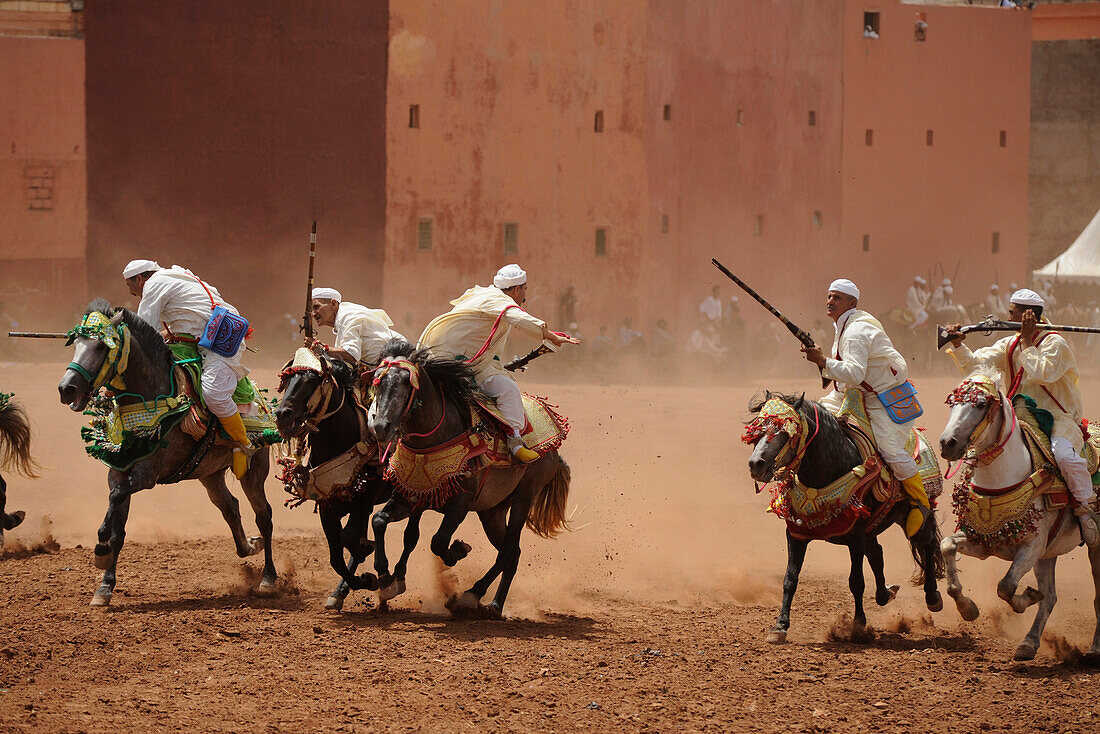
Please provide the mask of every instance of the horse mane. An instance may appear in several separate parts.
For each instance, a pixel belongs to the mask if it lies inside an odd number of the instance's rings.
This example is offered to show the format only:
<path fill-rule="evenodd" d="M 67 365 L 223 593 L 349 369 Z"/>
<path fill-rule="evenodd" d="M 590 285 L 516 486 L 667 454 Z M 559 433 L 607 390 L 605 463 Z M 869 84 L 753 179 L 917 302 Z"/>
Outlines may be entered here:
<path fill-rule="evenodd" d="M 434 382 L 444 394 L 464 406 L 472 407 L 478 403 L 495 402 L 477 386 L 475 374 L 465 361 L 433 356 L 429 347 L 413 351 L 407 358 L 422 369 L 430 381 Z"/>
<path fill-rule="evenodd" d="M 967 375 L 967 379 L 976 376 L 983 376 L 993 381 L 995 385 L 1002 385 L 1002 373 L 999 369 L 992 365 L 984 364 L 979 364 Z"/>
<path fill-rule="evenodd" d="M 86 316 L 94 312 L 99 312 L 111 319 L 121 312 L 123 322 L 127 324 L 131 332 L 131 337 L 137 341 L 154 364 L 159 360 L 171 363 L 173 359 L 171 351 L 158 330 L 135 313 L 125 308 L 114 308 L 105 298 L 96 298 L 89 305 L 83 314 Z"/>
<path fill-rule="evenodd" d="M 415 350 L 412 344 L 403 337 L 398 336 L 390 339 L 385 343 L 381 353 L 381 358 L 385 358 L 402 357 L 407 358 L 411 356 Z"/>
<path fill-rule="evenodd" d="M 359 379 L 358 371 L 356 367 L 348 363 L 342 359 L 330 358 L 329 362 L 332 373 L 339 387 L 344 390 L 352 389 L 357 383 Z"/>

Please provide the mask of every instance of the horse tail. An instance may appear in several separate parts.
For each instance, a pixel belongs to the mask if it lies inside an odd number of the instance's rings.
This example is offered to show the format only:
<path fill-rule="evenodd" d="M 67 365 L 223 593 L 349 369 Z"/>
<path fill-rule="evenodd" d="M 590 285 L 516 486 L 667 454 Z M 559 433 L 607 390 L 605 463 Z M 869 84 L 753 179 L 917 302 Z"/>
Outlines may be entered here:
<path fill-rule="evenodd" d="M 569 523 L 566 513 L 571 474 L 570 465 L 559 455 L 555 454 L 558 460 L 558 465 L 553 476 L 546 484 L 536 490 L 526 522 L 526 526 L 537 535 L 544 538 L 552 539 L 565 530 L 570 530 Z"/>
<path fill-rule="evenodd" d="M 31 432 L 29 421 L 24 408 L 13 400 L 9 399 L 0 406 L 0 468 L 12 467 L 19 473 L 28 478 L 37 478 L 40 467 L 30 454 Z"/>
<path fill-rule="evenodd" d="M 927 544 L 915 541 L 915 538 L 910 540 L 910 548 L 916 567 L 916 571 L 910 580 L 913 586 L 922 586 L 926 580 L 926 576 L 922 553 L 922 550 L 931 546 L 932 560 L 932 570 L 935 578 L 939 580 L 945 577 L 945 564 L 940 546 L 942 536 L 934 512 L 931 521 L 931 540 Z M 918 536 L 924 535 L 918 532 Z"/>

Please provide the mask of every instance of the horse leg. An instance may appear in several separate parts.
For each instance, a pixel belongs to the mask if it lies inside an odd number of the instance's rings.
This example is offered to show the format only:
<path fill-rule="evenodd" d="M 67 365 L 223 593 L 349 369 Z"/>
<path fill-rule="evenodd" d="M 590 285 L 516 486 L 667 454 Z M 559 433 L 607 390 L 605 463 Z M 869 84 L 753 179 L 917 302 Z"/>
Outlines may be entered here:
<path fill-rule="evenodd" d="M 1033 659 L 1039 646 L 1042 634 L 1052 610 L 1056 603 L 1055 572 L 1056 557 L 1041 559 L 1035 565 L 1034 569 L 1036 578 L 1042 598 L 1038 605 L 1038 609 L 1031 628 L 1016 650 L 1014 659 L 1020 661 Z"/>
<path fill-rule="evenodd" d="M 255 547 L 257 540 L 261 540 L 264 553 L 264 563 L 261 582 L 257 590 L 261 594 L 273 593 L 277 575 L 272 556 L 272 534 L 273 530 L 272 509 L 266 497 L 264 485 L 269 472 L 270 450 L 264 449 L 253 454 L 248 470 L 240 483 L 253 510 L 257 527 L 261 535 L 261 539 L 251 539 L 250 544 Z M 216 475 L 224 487 L 224 473 L 220 472 Z"/>
<path fill-rule="evenodd" d="M 446 566 L 452 567 L 468 555 L 471 545 L 459 540 L 451 541 L 453 534 L 469 512 L 470 496 L 464 492 L 448 500 L 440 510 L 444 516 L 439 528 L 431 541 L 431 551 L 442 559 Z"/>
<path fill-rule="evenodd" d="M 365 556 L 350 552 L 351 564 L 346 563 L 344 556 L 344 529 L 341 524 L 343 506 L 330 502 L 318 504 L 318 513 L 328 546 L 330 565 L 341 577 L 341 583 L 325 602 L 325 608 L 338 611 L 343 607 L 343 603 L 351 588 L 361 589 L 365 588 L 370 589 L 377 588 L 377 584 L 372 574 L 365 574 L 361 577 L 356 577 L 354 573 L 358 566 Z"/>
<path fill-rule="evenodd" d="M 4 542 L 4 531 L 13 529 L 19 525 L 25 517 L 25 512 L 21 510 L 7 515 L 5 510 L 6 504 L 6 481 L 0 475 L 0 549 L 2 549 Z"/>
<path fill-rule="evenodd" d="M 922 544 L 920 551 L 922 569 L 924 576 L 923 588 L 926 600 L 926 607 L 933 612 L 940 612 L 943 608 L 943 600 L 938 588 L 938 570 L 940 565 L 937 561 L 937 554 L 942 556 L 938 539 L 938 526 L 932 526 L 932 536 L 927 542 Z"/>
<path fill-rule="evenodd" d="M 799 540 L 792 537 L 788 530 L 787 535 L 787 550 L 788 562 L 783 583 L 783 596 L 780 612 L 776 622 L 770 630 L 766 642 L 777 644 L 786 642 L 787 634 L 790 624 L 790 610 L 809 541 Z"/>
<path fill-rule="evenodd" d="M 1097 621 L 1092 644 L 1088 652 L 1089 655 L 1100 655 L 1100 548 L 1090 548 L 1088 552 L 1094 584 L 1094 611 Z"/>
<path fill-rule="evenodd" d="M 348 552 L 350 558 L 345 567 L 349 575 L 353 575 L 359 565 L 373 549 L 374 543 L 366 538 L 366 524 L 369 517 L 369 511 L 373 504 L 369 502 L 368 495 L 364 494 L 352 501 L 348 520 L 345 524 L 341 533 L 341 544 Z M 340 611 L 351 589 L 340 570 L 335 568 L 340 576 L 340 581 L 325 603 L 325 609 Z M 330 545 L 330 556 L 332 550 Z"/>
<path fill-rule="evenodd" d="M 865 589 L 865 582 L 863 566 L 864 554 L 864 543 L 862 537 L 856 535 L 848 544 L 851 564 L 849 580 L 849 587 L 855 601 L 854 623 L 860 627 L 866 626 L 866 617 L 863 602 L 863 596 Z"/>
<path fill-rule="evenodd" d="M 518 566 L 521 553 L 520 542 L 521 534 L 529 514 L 533 498 L 531 490 L 513 492 L 511 506 L 508 511 L 508 520 L 502 546 L 498 551 L 497 559 L 493 566 L 499 567 L 500 579 L 495 596 L 487 607 L 487 612 L 492 618 L 499 619 L 503 618 L 503 607 Z"/>
<path fill-rule="evenodd" d="M 509 508 L 503 502 L 490 510 L 478 514 L 487 537 L 498 552 L 496 559 L 486 574 L 461 596 L 457 603 L 459 607 L 469 610 L 475 609 L 488 590 L 492 583 L 502 571 L 501 553 L 507 541 L 507 535 Z"/>
<path fill-rule="evenodd" d="M 401 497 L 394 495 L 386 503 L 381 510 L 375 513 L 371 521 L 374 537 L 374 566 L 380 588 L 386 589 L 392 584 L 393 579 L 390 573 L 385 546 L 385 535 L 388 525 L 392 522 L 407 518 L 412 514 L 412 507 Z"/>
<path fill-rule="evenodd" d="M 219 509 L 231 532 L 236 548 L 237 555 L 242 558 L 257 554 L 262 548 L 259 538 L 248 539 L 244 531 L 237 498 L 232 495 L 225 481 L 224 470 L 204 477 L 199 478 L 200 483 L 205 487 L 210 501 Z"/>
<path fill-rule="evenodd" d="M 107 606 L 110 602 L 116 582 L 116 571 L 118 558 L 124 543 L 126 523 L 130 506 L 131 493 L 120 484 L 116 484 L 111 491 L 108 502 L 108 509 L 103 522 L 98 532 L 98 542 L 94 550 L 96 567 L 104 570 L 104 574 L 91 602 L 91 606 Z"/>
<path fill-rule="evenodd" d="M 1018 548 L 1008 571 L 998 584 L 997 589 L 998 596 L 1007 602 L 1015 613 L 1022 613 L 1030 606 L 1042 600 L 1042 594 L 1037 590 L 1028 586 L 1022 594 L 1016 592 L 1021 580 L 1026 573 L 1034 568 L 1040 557 L 1045 545 L 1045 533 L 1039 532 Z"/>
<path fill-rule="evenodd" d="M 392 583 L 385 588 L 380 590 L 380 600 L 386 601 L 404 593 L 406 589 L 406 580 L 407 564 L 411 553 L 418 543 L 420 536 L 420 523 L 424 511 L 420 511 L 410 514 L 403 535 L 403 545 L 402 554 L 394 569 Z"/>
<path fill-rule="evenodd" d="M 956 562 L 957 554 L 960 549 L 964 552 L 971 550 L 967 555 L 975 554 L 981 557 L 981 553 L 973 553 L 978 549 L 966 539 L 965 533 L 959 532 L 942 539 L 940 546 L 941 552 L 944 560 L 948 594 L 952 597 L 962 618 L 966 621 L 974 621 L 979 615 L 979 609 L 973 601 L 965 595 L 959 576 Z"/>
<path fill-rule="evenodd" d="M 880 606 L 884 606 L 894 599 L 899 589 L 898 585 L 887 586 L 884 575 L 884 566 L 883 549 L 876 537 L 870 536 L 865 541 L 864 551 L 875 580 L 876 588 L 875 602 Z"/>

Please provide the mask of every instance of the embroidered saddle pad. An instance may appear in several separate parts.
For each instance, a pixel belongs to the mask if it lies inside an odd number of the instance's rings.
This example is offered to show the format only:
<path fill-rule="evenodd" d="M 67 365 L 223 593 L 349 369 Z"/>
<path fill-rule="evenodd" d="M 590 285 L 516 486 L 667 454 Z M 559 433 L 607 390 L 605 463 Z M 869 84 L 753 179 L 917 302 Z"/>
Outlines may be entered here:
<path fill-rule="evenodd" d="M 201 378 L 202 361 L 200 353 L 193 343 L 174 342 L 169 344 L 176 361 L 175 367 L 179 393 L 191 398 L 191 425 L 184 428 L 193 435 L 204 433 L 210 415 L 202 395 Z M 243 377 L 238 382 L 232 398 L 238 406 L 249 406 L 241 411 L 242 420 L 250 439 L 257 444 L 273 444 L 282 440 L 277 431 L 273 409 L 264 392 L 248 377 Z M 229 440 L 223 429 L 218 429 L 221 439 Z"/>

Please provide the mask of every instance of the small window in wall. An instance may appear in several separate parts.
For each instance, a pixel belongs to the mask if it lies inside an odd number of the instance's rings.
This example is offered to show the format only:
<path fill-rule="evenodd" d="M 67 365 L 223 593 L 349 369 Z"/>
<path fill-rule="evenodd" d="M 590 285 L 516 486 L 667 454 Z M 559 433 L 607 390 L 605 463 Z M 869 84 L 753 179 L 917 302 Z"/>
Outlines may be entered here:
<path fill-rule="evenodd" d="M 863 14 L 863 35 L 865 38 L 878 39 L 880 30 L 880 13 L 876 11 L 865 11 Z"/>
<path fill-rule="evenodd" d="M 663 118 L 666 122 L 671 120 L 672 108 L 670 104 L 665 104 L 663 110 Z"/>
<path fill-rule="evenodd" d="M 754 230 L 754 236 L 761 236 L 763 228 L 763 215 L 758 215 L 755 217 Z"/>
<path fill-rule="evenodd" d="M 922 42 L 926 40 L 927 32 L 927 17 L 925 12 L 917 12 L 914 28 L 914 39 L 918 42 Z"/>
<path fill-rule="evenodd" d="M 865 146 L 873 146 L 873 129 L 867 129 L 865 132 Z"/>
<path fill-rule="evenodd" d="M 822 223 L 822 212 L 819 210 L 815 210 L 813 214 L 812 222 L 815 227 L 821 227 Z"/>
<path fill-rule="evenodd" d="M 608 228 L 604 227 L 600 227 L 596 229 L 595 236 L 595 256 L 606 256 L 607 252 L 608 238 Z"/>
<path fill-rule="evenodd" d="M 433 220 L 429 218 L 420 218 L 417 222 L 417 249 L 421 251 L 428 251 L 432 249 L 433 239 Z"/>
<path fill-rule="evenodd" d="M 504 254 L 516 254 L 519 252 L 518 241 L 518 223 L 505 223 L 503 227 L 504 249 Z"/>
<path fill-rule="evenodd" d="M 596 133 L 600 133 L 604 132 L 604 113 L 602 110 L 598 110 L 595 114 L 594 129 Z"/>
<path fill-rule="evenodd" d="M 808 114 L 808 126 L 816 126 L 816 114 L 815 110 L 810 110 Z"/>
<path fill-rule="evenodd" d="M 862 237 L 862 252 L 868 252 L 870 248 L 870 238 L 869 234 L 864 234 Z"/>
<path fill-rule="evenodd" d="M 933 146 L 934 138 L 934 131 L 930 129 L 926 131 L 926 146 Z"/>
<path fill-rule="evenodd" d="M 744 126 L 745 117 L 743 109 L 738 109 L 736 115 L 736 122 L 737 126 Z"/>
<path fill-rule="evenodd" d="M 420 128 L 420 122 L 419 105 L 410 105 L 409 112 L 409 128 Z"/>
<path fill-rule="evenodd" d="M 1000 242 L 1000 237 L 999 232 L 992 232 L 992 253 L 995 254 L 999 252 Z"/>
<path fill-rule="evenodd" d="M 1006 147 L 1007 139 L 1007 133 L 1005 130 L 1001 130 L 999 134 L 999 147 Z"/>
<path fill-rule="evenodd" d="M 667 234 L 669 231 L 669 217 L 667 214 L 663 214 L 661 218 L 661 230 L 663 234 Z"/>
<path fill-rule="evenodd" d="M 52 165 L 45 163 L 26 164 L 23 169 L 23 180 L 28 210 L 47 211 L 53 210 L 54 200 L 55 170 Z"/>

